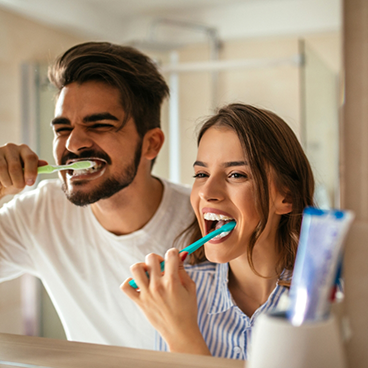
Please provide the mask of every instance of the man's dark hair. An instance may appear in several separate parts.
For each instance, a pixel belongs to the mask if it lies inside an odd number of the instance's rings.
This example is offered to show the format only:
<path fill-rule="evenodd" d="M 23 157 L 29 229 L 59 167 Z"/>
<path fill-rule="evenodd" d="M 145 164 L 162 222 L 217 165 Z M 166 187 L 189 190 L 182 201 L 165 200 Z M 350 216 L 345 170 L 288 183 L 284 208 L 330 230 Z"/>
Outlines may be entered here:
<path fill-rule="evenodd" d="M 81 84 L 90 81 L 102 82 L 117 88 L 120 92 L 121 104 L 126 114 L 125 121 L 132 117 L 135 123 L 138 133 L 142 139 L 147 131 L 160 126 L 160 111 L 162 102 L 169 94 L 169 89 L 165 81 L 150 58 L 132 47 L 117 45 L 106 42 L 87 42 L 73 47 L 66 51 L 62 56 L 58 57 L 54 64 L 49 67 L 48 75 L 50 80 L 57 88 L 59 93 L 64 86 L 74 82 Z"/>

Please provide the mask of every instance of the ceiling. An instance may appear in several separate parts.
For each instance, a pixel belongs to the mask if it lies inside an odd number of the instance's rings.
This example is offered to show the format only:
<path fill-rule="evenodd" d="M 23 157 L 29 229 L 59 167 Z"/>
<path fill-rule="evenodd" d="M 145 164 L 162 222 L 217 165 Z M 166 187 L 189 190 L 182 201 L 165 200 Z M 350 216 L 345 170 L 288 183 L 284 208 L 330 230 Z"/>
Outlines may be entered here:
<path fill-rule="evenodd" d="M 146 39 L 152 31 L 152 24 L 159 18 L 202 24 L 216 28 L 223 39 L 232 38 L 262 36 L 268 34 L 282 34 L 336 30 L 341 26 L 340 22 L 341 0 L 61 0 L 0 0 L 0 8 L 7 10 L 78 37 L 99 40 L 103 39 L 115 42 L 124 42 L 135 39 Z M 170 36 L 177 42 L 178 34 L 166 30 L 166 35 Z M 192 31 L 190 37 L 198 38 L 200 33 Z"/>

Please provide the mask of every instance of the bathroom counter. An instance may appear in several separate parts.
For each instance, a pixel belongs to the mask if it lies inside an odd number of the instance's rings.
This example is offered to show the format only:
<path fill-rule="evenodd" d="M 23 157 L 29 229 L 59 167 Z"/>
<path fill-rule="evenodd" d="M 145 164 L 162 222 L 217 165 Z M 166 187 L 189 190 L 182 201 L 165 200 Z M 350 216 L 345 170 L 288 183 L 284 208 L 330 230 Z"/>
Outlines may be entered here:
<path fill-rule="evenodd" d="M 188 367 L 195 368 L 241 368 L 245 367 L 243 361 L 202 356 L 188 354 L 168 353 L 146 350 L 94 344 L 75 342 L 45 338 L 0 333 L 0 368 L 6 368 L 16 367 L 27 368 L 93 368 L 126 367 L 139 368 L 143 367 L 158 368 L 184 368 Z"/>

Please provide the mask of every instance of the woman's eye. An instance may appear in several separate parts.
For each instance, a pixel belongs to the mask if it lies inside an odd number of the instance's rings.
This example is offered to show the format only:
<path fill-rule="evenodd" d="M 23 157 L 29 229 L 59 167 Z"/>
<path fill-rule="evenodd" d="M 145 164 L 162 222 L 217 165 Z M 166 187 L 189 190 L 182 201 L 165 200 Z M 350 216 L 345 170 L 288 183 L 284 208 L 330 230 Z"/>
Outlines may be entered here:
<path fill-rule="evenodd" d="M 247 178 L 248 176 L 248 175 L 244 173 L 240 173 L 236 172 L 235 173 L 231 173 L 229 177 L 232 178 L 237 178 L 235 179 L 243 178 Z"/>
<path fill-rule="evenodd" d="M 203 173 L 198 173 L 194 175 L 193 178 L 204 178 L 208 176 L 207 174 Z"/>

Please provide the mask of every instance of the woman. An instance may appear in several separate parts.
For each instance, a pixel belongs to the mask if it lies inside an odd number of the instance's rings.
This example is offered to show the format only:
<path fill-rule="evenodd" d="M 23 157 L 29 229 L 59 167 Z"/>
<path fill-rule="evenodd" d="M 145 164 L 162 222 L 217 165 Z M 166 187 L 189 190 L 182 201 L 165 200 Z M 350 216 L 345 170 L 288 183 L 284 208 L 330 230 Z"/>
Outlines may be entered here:
<path fill-rule="evenodd" d="M 153 254 L 147 256 L 145 262 L 136 264 L 131 267 L 132 274 L 141 290 L 135 290 L 129 286 L 129 279 L 123 283 L 122 289 L 142 310 L 160 335 L 158 342 L 158 349 L 179 352 L 212 355 L 219 357 L 246 359 L 252 326 L 259 315 L 276 307 L 282 294 L 287 293 L 297 249 L 303 208 L 313 205 L 314 179 L 309 163 L 295 135 L 287 124 L 272 112 L 241 104 L 231 104 L 221 109 L 203 125 L 199 133 L 197 159 L 194 164 L 195 179 L 191 195 L 191 202 L 198 222 L 192 226 L 193 241 L 199 238 L 195 228 L 199 225 L 202 237 L 229 220 L 236 221 L 236 227 L 225 237 L 216 237 L 204 245 L 205 259 L 201 253 L 192 258 L 192 264 L 183 266 L 184 253 L 178 254 L 178 249 L 170 249 L 165 256 L 165 273 L 160 272 L 161 257 Z"/>

